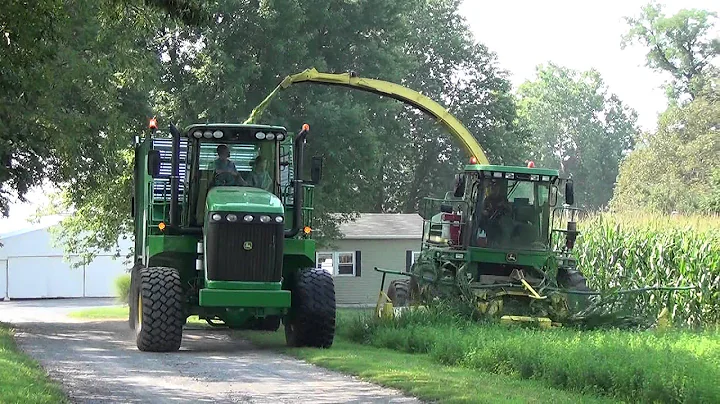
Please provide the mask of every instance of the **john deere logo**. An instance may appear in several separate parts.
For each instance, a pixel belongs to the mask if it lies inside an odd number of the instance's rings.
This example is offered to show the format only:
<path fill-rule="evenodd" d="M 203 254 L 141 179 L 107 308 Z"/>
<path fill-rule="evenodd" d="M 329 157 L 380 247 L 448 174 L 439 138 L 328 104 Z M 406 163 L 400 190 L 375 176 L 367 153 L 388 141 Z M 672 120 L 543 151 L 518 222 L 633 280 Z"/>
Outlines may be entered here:
<path fill-rule="evenodd" d="M 517 257 L 515 253 L 508 253 L 506 256 L 506 261 L 509 262 L 515 262 L 517 261 Z"/>
<path fill-rule="evenodd" d="M 248 251 L 252 250 L 253 246 L 252 242 L 250 241 L 245 241 L 243 245 L 244 250 Z"/>

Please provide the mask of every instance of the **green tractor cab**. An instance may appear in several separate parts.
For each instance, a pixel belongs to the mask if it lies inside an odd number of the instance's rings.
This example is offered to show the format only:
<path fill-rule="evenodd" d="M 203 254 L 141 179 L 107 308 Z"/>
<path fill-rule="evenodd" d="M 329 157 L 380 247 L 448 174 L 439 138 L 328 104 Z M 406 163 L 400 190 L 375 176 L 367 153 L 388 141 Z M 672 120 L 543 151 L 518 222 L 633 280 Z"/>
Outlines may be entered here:
<path fill-rule="evenodd" d="M 558 325 L 582 302 L 557 292 L 563 288 L 589 292 L 585 277 L 577 270 L 575 261 L 570 254 L 577 236 L 576 217 L 579 209 L 570 207 L 574 202 L 572 180 L 561 180 L 557 170 L 535 168 L 534 164 L 524 167 L 478 164 L 472 162 L 457 176 L 454 191 L 447 193 L 444 199 L 425 198 L 420 213 L 424 220 L 424 232 L 420 255 L 408 273 L 376 269 L 380 271 L 410 276 L 391 282 L 378 304 L 378 315 L 388 301 L 394 307 L 418 305 L 438 297 L 459 297 L 471 303 L 483 314 L 500 317 L 505 322 L 530 321 L 545 326 Z M 557 206 L 560 183 L 565 183 L 565 205 Z M 561 217 L 569 217 L 566 230 L 551 227 Z M 564 244 L 559 241 L 561 233 L 566 235 Z"/>
<path fill-rule="evenodd" d="M 301 177 L 305 138 L 309 132 L 307 124 L 295 137 L 280 126 L 224 124 L 195 124 L 181 131 L 171 124 L 169 136 L 158 133 L 156 122 L 151 122 L 152 135 L 136 141 L 135 152 L 134 193 L 132 205 L 135 234 L 135 263 L 131 275 L 129 327 L 135 330 L 137 347 L 143 351 L 174 351 L 180 348 L 184 324 L 189 316 L 196 315 L 213 325 L 222 325 L 234 329 L 278 330 L 283 322 L 288 345 L 295 346 L 329 347 L 333 344 L 335 327 L 335 295 L 333 277 L 326 271 L 315 269 L 315 243 L 312 237 L 313 213 L 312 202 L 313 186 L 320 181 L 322 161 L 313 158 L 312 179 L 307 183 Z"/>

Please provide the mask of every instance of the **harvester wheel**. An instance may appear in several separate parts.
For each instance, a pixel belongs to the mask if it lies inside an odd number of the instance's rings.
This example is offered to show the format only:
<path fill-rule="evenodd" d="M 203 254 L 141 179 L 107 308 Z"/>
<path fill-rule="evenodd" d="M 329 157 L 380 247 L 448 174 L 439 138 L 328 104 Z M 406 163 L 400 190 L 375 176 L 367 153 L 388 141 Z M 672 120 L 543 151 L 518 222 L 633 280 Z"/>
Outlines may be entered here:
<path fill-rule="evenodd" d="M 335 331 L 336 307 L 336 302 L 333 277 L 326 271 L 321 269 L 308 269 L 300 271 L 297 275 L 295 285 L 292 291 L 292 299 L 290 312 L 284 321 L 286 340 L 288 346 L 297 347 L 306 346 L 322 348 L 329 348 L 333 343 Z"/>
<path fill-rule="evenodd" d="M 592 291 L 587 284 L 587 278 L 583 275 L 581 271 L 574 269 L 570 269 L 561 272 L 558 281 L 560 286 L 567 289 L 588 292 Z M 570 308 L 576 311 L 584 309 L 591 303 L 590 295 L 568 294 L 568 301 L 573 307 Z"/>
<path fill-rule="evenodd" d="M 179 273 L 176 269 L 165 267 L 140 268 L 137 286 L 138 310 L 135 319 L 135 326 L 136 342 L 138 349 L 142 351 L 160 352 L 177 351 L 181 345 L 183 325 L 186 319 L 183 310 L 183 291 Z"/>
<path fill-rule="evenodd" d="M 142 265 L 144 264 L 138 263 L 131 269 L 130 273 L 131 277 L 130 287 L 128 292 L 128 296 L 129 316 L 128 321 L 130 329 L 134 330 L 137 318 L 137 314 L 138 294 L 139 288 L 138 284 L 139 274 L 140 269 L 144 266 Z"/>
<path fill-rule="evenodd" d="M 410 300 L 410 279 L 402 279 L 400 280 L 395 280 L 390 283 L 387 290 L 387 294 L 392 303 L 393 307 L 402 307 L 409 306 Z"/>

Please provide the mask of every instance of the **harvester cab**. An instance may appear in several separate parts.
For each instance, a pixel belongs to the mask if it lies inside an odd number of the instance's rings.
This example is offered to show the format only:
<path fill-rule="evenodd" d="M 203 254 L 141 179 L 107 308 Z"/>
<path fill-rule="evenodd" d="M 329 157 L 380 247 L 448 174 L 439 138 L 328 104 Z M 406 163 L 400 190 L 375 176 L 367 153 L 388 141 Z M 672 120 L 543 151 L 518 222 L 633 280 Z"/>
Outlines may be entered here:
<path fill-rule="evenodd" d="M 135 229 L 135 265 L 131 273 L 129 326 L 135 330 L 137 347 L 143 351 L 172 351 L 180 348 L 183 326 L 189 316 L 195 315 L 213 325 L 222 325 L 235 329 L 277 330 L 283 322 L 288 345 L 329 347 L 333 342 L 335 326 L 335 296 L 333 279 L 329 273 L 315 268 L 315 243 L 312 237 L 312 197 L 314 185 L 320 181 L 322 160 L 313 158 L 310 183 L 302 180 L 305 141 L 310 129 L 307 124 L 294 136 L 281 126 L 230 124 L 193 124 L 181 131 L 171 124 L 169 134 L 157 132 L 157 120 L 150 123 L 151 135 L 136 141 L 134 182 L 135 186 L 132 209 Z"/>

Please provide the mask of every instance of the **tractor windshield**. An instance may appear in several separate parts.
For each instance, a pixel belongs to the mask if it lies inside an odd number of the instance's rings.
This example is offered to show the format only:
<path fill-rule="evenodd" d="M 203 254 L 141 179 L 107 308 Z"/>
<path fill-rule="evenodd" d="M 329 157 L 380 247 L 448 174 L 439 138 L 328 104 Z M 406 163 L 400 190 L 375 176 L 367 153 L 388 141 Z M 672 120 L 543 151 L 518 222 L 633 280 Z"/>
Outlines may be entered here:
<path fill-rule="evenodd" d="M 239 143 L 229 144 L 217 142 L 201 142 L 199 150 L 199 162 L 200 178 L 206 178 L 210 186 L 246 186 L 260 188 L 273 193 L 275 181 L 276 152 L 274 143 Z"/>
<path fill-rule="evenodd" d="M 471 245 L 478 247 L 484 247 L 504 249 L 548 249 L 549 194 L 550 190 L 549 183 L 545 182 L 516 180 L 501 178 L 483 178 L 480 186 L 475 213 L 475 236 L 471 238 Z"/>

